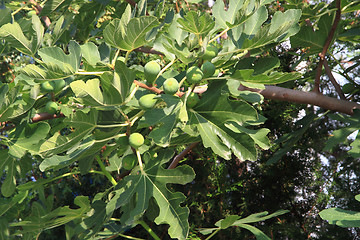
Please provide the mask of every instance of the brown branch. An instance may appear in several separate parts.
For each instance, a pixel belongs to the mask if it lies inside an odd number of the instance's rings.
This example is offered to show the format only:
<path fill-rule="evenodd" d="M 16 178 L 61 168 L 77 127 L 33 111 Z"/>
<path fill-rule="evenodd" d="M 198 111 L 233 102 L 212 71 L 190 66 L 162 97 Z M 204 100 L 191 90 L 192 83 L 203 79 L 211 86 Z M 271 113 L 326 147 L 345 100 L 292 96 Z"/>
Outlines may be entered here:
<path fill-rule="evenodd" d="M 191 150 L 196 146 L 200 143 L 199 142 L 196 142 L 192 143 L 188 146 L 180 153 L 176 156 L 174 158 L 170 165 L 169 164 L 168 169 L 174 169 L 178 164 L 188 153 Z"/>
<path fill-rule="evenodd" d="M 333 98 L 322 95 L 315 92 L 307 92 L 295 90 L 274 86 L 265 86 L 265 89 L 258 89 L 248 88 L 242 85 L 237 89 L 241 91 L 247 90 L 258 93 L 269 99 L 284 101 L 293 102 L 303 104 L 308 104 L 318 106 L 325 109 L 339 112 L 351 115 L 353 114 L 353 109 L 360 109 L 360 104 L 340 99 Z"/>
<path fill-rule="evenodd" d="M 134 84 L 138 85 L 140 87 L 148 90 L 157 94 L 164 94 L 164 91 L 157 88 L 158 87 L 153 86 L 149 86 L 144 83 L 142 83 L 136 80 L 134 80 Z M 180 91 L 176 93 L 177 96 L 182 97 L 184 94 L 184 92 L 180 92 Z"/>
<path fill-rule="evenodd" d="M 340 99 L 344 99 L 345 100 L 346 98 L 343 92 L 342 91 L 341 87 L 337 82 L 333 75 L 329 66 L 326 59 L 324 59 L 324 67 L 327 74 L 334 87 L 340 98 Z"/>
<path fill-rule="evenodd" d="M 42 113 L 37 113 L 39 114 L 34 114 L 36 115 L 32 118 L 32 122 L 36 122 L 46 120 L 58 118 L 65 117 L 65 115 L 61 113 L 59 114 Z"/>
<path fill-rule="evenodd" d="M 341 0 L 336 0 L 336 9 L 337 7 L 336 15 L 334 21 L 327 38 L 322 51 L 323 52 L 319 53 L 320 59 L 319 63 L 318 63 L 316 75 L 315 80 L 313 92 L 320 93 L 320 80 L 322 69 L 322 67 L 324 63 L 325 56 L 332 41 L 338 24 L 340 20 L 341 14 Z"/>
<path fill-rule="evenodd" d="M 34 0 L 29 0 L 29 3 L 32 4 L 35 9 L 37 15 L 39 15 L 41 12 L 43 8 Z M 50 19 L 46 16 L 42 16 L 42 21 L 43 19 L 45 26 L 48 28 L 49 27 L 51 23 Z"/>
<path fill-rule="evenodd" d="M 127 2 L 132 6 L 135 7 L 136 5 L 136 3 L 134 1 L 130 0 L 124 0 Z"/>
<path fill-rule="evenodd" d="M 162 56 L 163 56 L 165 55 L 161 52 L 157 51 L 150 47 L 140 47 L 134 50 L 134 51 L 146 53 L 154 54 Z"/>

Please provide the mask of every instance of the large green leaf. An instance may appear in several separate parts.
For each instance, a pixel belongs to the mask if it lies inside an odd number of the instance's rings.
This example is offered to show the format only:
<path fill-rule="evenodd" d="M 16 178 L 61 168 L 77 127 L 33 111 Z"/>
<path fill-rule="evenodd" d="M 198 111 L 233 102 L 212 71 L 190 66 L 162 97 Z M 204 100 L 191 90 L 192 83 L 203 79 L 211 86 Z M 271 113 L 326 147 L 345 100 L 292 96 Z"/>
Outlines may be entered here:
<path fill-rule="evenodd" d="M 360 212 L 341 209 L 342 208 L 329 208 L 331 209 L 326 209 L 321 211 L 319 214 L 322 219 L 329 221 L 330 224 L 335 224 L 341 227 L 347 228 L 352 227 L 360 227 Z M 357 195 L 356 198 L 359 199 L 359 195 Z"/>
<path fill-rule="evenodd" d="M 89 200 L 87 196 L 77 196 L 74 200 L 75 205 L 80 207 L 76 209 L 72 209 L 67 206 L 58 208 L 51 212 L 47 212 L 38 202 L 34 202 L 32 206 L 32 214 L 27 218 L 22 221 L 10 224 L 13 227 L 21 227 L 20 233 L 35 232 L 41 232 L 41 231 L 57 227 L 65 224 L 71 221 L 85 217 L 87 212 L 91 209 Z"/>
<path fill-rule="evenodd" d="M 280 42 L 285 40 L 289 37 L 296 34 L 299 30 L 298 22 L 301 15 L 301 10 L 296 9 L 291 9 L 284 12 L 276 12 L 273 17 L 270 24 L 261 27 L 259 31 L 255 34 L 253 38 L 249 39 L 249 38 L 244 41 L 242 37 L 236 38 L 232 38 L 234 44 L 240 47 L 240 45 L 243 41 L 241 48 L 251 50 L 249 49 L 258 48 L 267 45 L 274 42 Z"/>
<path fill-rule="evenodd" d="M 205 35 L 211 31 L 215 25 L 215 23 L 211 17 L 206 13 L 201 14 L 194 11 L 189 11 L 191 12 L 187 12 L 184 18 L 180 18 L 177 20 L 180 24 L 184 30 L 197 35 Z"/>
<path fill-rule="evenodd" d="M 2 140 L 4 144 L 9 147 L 9 154 L 14 157 L 20 158 L 24 156 L 26 152 L 34 153 L 38 152 L 41 145 L 45 140 L 50 130 L 49 124 L 45 122 L 40 122 L 29 125 L 25 123 L 19 125 L 13 130 L 8 132 L 8 137 L 4 136 Z"/>
<path fill-rule="evenodd" d="M 78 111 L 68 117 L 64 121 L 64 127 L 72 128 L 73 130 L 69 135 L 63 135 L 58 132 L 54 133 L 55 134 L 44 142 L 42 144 L 38 152 L 40 154 L 45 158 L 49 157 L 55 154 L 61 153 L 66 151 L 76 144 L 80 142 L 84 137 L 91 133 L 91 131 L 95 129 L 97 120 L 97 110 L 92 110 L 87 114 L 83 113 L 82 111 Z"/>
<path fill-rule="evenodd" d="M 1 8 L 0 11 L 0 27 L 5 24 L 10 23 L 12 19 L 11 13 L 11 9 L 7 8 Z"/>
<path fill-rule="evenodd" d="M 16 22 L 12 23 L 8 23 L 4 25 L 0 28 L 0 37 L 5 39 L 11 46 L 15 48 L 19 51 L 30 56 L 34 56 L 35 54 L 42 44 L 44 32 L 44 28 L 39 18 L 35 14 L 30 22 L 32 27 L 30 31 L 31 38 L 29 39 L 25 36 L 21 26 Z"/>
<path fill-rule="evenodd" d="M 212 8 L 212 13 L 215 18 L 216 24 L 220 27 L 224 29 L 228 28 L 228 24 L 227 23 L 233 24 L 235 21 L 240 9 L 245 6 L 244 5 L 244 1 L 246 0 L 230 0 L 229 2 L 229 6 L 225 8 L 225 5 L 223 1 L 216 1 Z"/>
<path fill-rule="evenodd" d="M 180 109 L 182 105 L 182 101 L 178 97 L 167 95 L 162 96 L 167 105 L 165 108 L 157 108 L 146 111 L 141 120 L 139 124 L 139 128 L 147 127 L 150 126 L 154 126 L 153 130 L 150 132 L 149 137 L 153 139 L 156 144 L 165 147 L 169 145 L 171 138 L 173 134 L 173 130 L 178 122 L 178 117 Z"/>
<path fill-rule="evenodd" d="M 236 101 L 230 100 L 226 94 L 222 94 L 221 89 L 225 86 L 223 82 L 218 81 L 211 84 L 201 100 L 194 109 L 189 111 L 189 126 L 199 132 L 205 147 L 210 147 L 218 155 L 226 159 L 230 159 L 232 152 L 241 160 L 256 160 L 257 155 L 254 141 L 245 133 L 236 133 L 223 126 L 228 121 L 232 121 L 242 126 L 246 121 L 256 121 L 258 117 L 256 110 L 244 101 Z"/>
<path fill-rule="evenodd" d="M 92 79 L 85 82 L 82 80 L 78 80 L 69 84 L 71 88 L 77 98 L 78 101 L 87 105 L 96 107 L 96 106 L 100 107 L 121 105 L 125 100 L 128 96 L 132 84 L 135 78 L 135 74 L 129 69 L 126 66 L 122 61 L 117 61 L 115 66 L 115 70 L 113 74 L 109 72 L 102 74 L 101 79 L 101 90 L 100 87 L 100 79 Z"/>
<path fill-rule="evenodd" d="M 241 82 L 249 83 L 264 84 L 277 84 L 298 79 L 301 77 L 301 73 L 289 73 L 277 72 L 273 72 L 269 74 L 263 74 L 253 75 L 254 71 L 253 69 L 245 69 L 241 70 L 236 70 L 230 77 L 230 79 L 237 80 Z"/>
<path fill-rule="evenodd" d="M 185 200 L 185 196 L 179 192 L 174 193 L 169 190 L 166 185 L 171 183 L 180 184 L 185 184 L 192 181 L 195 175 L 192 169 L 188 166 L 184 165 L 171 170 L 164 169 L 161 164 L 170 159 L 172 154 L 167 153 L 163 154 L 159 154 L 159 157 L 146 163 L 144 170 L 139 172 L 134 171 L 117 185 L 118 190 L 114 191 L 115 195 L 106 206 L 107 212 L 111 212 L 115 209 L 120 208 L 124 215 L 129 216 L 126 222 L 131 222 L 146 211 L 149 205 L 149 199 L 154 198 L 159 208 L 159 214 L 155 219 L 155 223 L 160 224 L 166 223 L 170 225 L 168 232 L 171 238 L 186 239 L 189 231 L 188 217 L 189 213 L 189 209 L 180 205 Z M 133 209 L 126 206 L 130 201 L 137 199 Z"/>
<path fill-rule="evenodd" d="M 159 25 L 157 18 L 152 16 L 140 16 L 142 17 L 133 18 L 126 24 L 119 19 L 116 19 L 106 26 L 104 33 L 104 37 L 106 42 L 113 46 L 125 51 L 131 51 L 146 44 L 148 42 L 146 39 L 146 35 L 148 31 L 155 27 Z"/>
<path fill-rule="evenodd" d="M 292 48 L 298 47 L 305 48 L 308 54 L 313 54 L 320 53 L 323 49 L 326 40 L 330 31 L 334 17 L 334 14 L 328 14 L 321 17 L 318 24 L 318 30 L 315 32 L 312 26 L 304 25 L 297 34 L 290 38 Z"/>
<path fill-rule="evenodd" d="M 22 92 L 22 86 L 20 85 L 15 86 L 15 85 L 2 84 L 0 87 L 0 121 L 3 122 L 16 118 L 22 115 L 28 111 L 32 108 L 36 100 L 36 91 L 33 87 L 29 92 Z"/>

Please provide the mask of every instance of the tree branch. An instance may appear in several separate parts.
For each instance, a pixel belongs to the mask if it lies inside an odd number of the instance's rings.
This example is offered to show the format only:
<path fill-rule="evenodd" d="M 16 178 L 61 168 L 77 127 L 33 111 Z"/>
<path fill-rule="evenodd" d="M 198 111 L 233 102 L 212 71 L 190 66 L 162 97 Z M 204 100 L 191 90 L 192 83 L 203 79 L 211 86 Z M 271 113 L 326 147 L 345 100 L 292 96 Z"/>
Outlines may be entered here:
<path fill-rule="evenodd" d="M 29 3 L 32 4 L 35 9 L 37 15 L 39 15 L 41 12 L 43 8 L 34 0 L 29 0 Z M 42 21 L 43 19 L 45 26 L 48 28 L 49 27 L 51 23 L 50 19 L 46 16 L 42 16 Z"/>
<path fill-rule="evenodd" d="M 342 91 L 341 87 L 337 82 L 332 73 L 330 67 L 329 67 L 326 59 L 324 59 L 324 64 L 325 70 L 328 76 L 334 87 L 340 98 L 341 99 L 345 100 L 346 98 L 343 92 Z"/>
<path fill-rule="evenodd" d="M 144 47 L 140 47 L 134 50 L 134 51 L 139 52 L 147 53 L 152 54 L 161 55 L 159 56 L 163 56 L 165 55 L 161 52 L 157 51 L 154 49 L 150 47 L 146 47 L 142 46 Z"/>
<path fill-rule="evenodd" d="M 334 21 L 327 38 L 322 51 L 323 52 L 319 53 L 320 59 L 319 63 L 318 63 L 316 75 L 315 80 L 313 92 L 320 93 L 320 87 L 319 89 L 320 84 L 320 80 L 322 69 L 322 67 L 324 63 L 325 56 L 332 41 L 335 33 L 335 31 L 340 20 L 341 14 L 341 0 L 336 0 L 336 9 L 337 7 L 336 15 Z"/>
<path fill-rule="evenodd" d="M 240 85 L 238 90 L 242 91 L 246 90 L 258 93 L 262 95 L 266 98 L 276 100 L 293 102 L 303 104 L 308 104 L 318 106 L 322 108 L 343 113 L 351 115 L 353 114 L 353 109 L 360 109 L 360 104 L 340 99 L 333 98 L 322 95 L 315 92 L 307 92 L 295 90 L 274 86 L 265 86 L 265 89 L 256 89 L 250 88 Z"/>
<path fill-rule="evenodd" d="M 196 143 L 192 143 L 184 149 L 181 153 L 174 157 L 173 161 L 171 163 L 168 167 L 168 169 L 174 169 L 178 164 L 185 156 L 189 151 L 199 144 L 199 142 L 194 142 Z"/>

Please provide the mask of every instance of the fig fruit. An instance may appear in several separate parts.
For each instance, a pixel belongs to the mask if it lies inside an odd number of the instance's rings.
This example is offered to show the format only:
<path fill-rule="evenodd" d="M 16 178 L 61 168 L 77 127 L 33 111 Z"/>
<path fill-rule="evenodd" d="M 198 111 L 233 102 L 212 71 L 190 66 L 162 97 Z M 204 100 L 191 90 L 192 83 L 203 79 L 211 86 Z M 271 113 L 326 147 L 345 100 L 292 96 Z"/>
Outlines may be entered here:
<path fill-rule="evenodd" d="M 218 55 L 218 50 L 215 46 L 209 45 L 206 49 L 204 55 L 202 56 L 203 60 L 205 60 L 209 61 Z"/>
<path fill-rule="evenodd" d="M 351 83 L 347 83 L 343 85 L 342 88 L 343 93 L 348 94 L 354 91 L 355 90 L 355 86 Z"/>
<path fill-rule="evenodd" d="M 50 83 L 52 82 L 47 81 L 42 83 L 41 82 L 41 87 L 42 91 L 46 92 L 50 92 L 54 91 L 54 85 Z"/>
<path fill-rule="evenodd" d="M 177 92 L 179 88 L 179 84 L 177 80 L 174 78 L 170 78 L 166 80 L 163 85 L 164 91 L 166 94 L 173 95 Z"/>
<path fill-rule="evenodd" d="M 144 71 L 145 79 L 150 83 L 154 83 L 155 80 L 161 69 L 160 65 L 155 61 L 151 61 L 147 63 L 146 64 L 144 67 Z"/>
<path fill-rule="evenodd" d="M 205 62 L 201 67 L 201 69 L 204 75 L 204 78 L 211 77 L 215 72 L 215 67 L 213 63 L 209 62 Z"/>
<path fill-rule="evenodd" d="M 143 95 L 139 100 L 139 105 L 144 109 L 150 109 L 154 107 L 157 101 L 156 94 L 145 94 L 147 95 Z"/>
<path fill-rule="evenodd" d="M 58 110 L 59 108 L 58 104 L 52 101 L 49 101 L 45 106 L 46 113 L 47 112 L 51 114 L 55 114 Z"/>
<path fill-rule="evenodd" d="M 200 100 L 198 94 L 197 94 L 193 92 L 191 92 L 187 99 L 186 106 L 189 108 L 193 108 L 199 101 Z"/>
<path fill-rule="evenodd" d="M 126 156 L 122 159 L 122 167 L 126 170 L 131 170 L 136 165 L 137 161 L 137 157 L 133 154 L 130 154 Z"/>
<path fill-rule="evenodd" d="M 143 145 L 144 141 L 144 137 L 139 133 L 132 133 L 129 137 L 129 143 L 132 147 L 136 149 Z"/>
<path fill-rule="evenodd" d="M 203 72 L 196 66 L 192 66 L 187 70 L 186 75 L 187 81 L 192 84 L 197 83 L 199 83 L 203 78 Z"/>
<path fill-rule="evenodd" d="M 57 92 L 63 89 L 65 85 L 65 80 L 63 79 L 58 79 L 60 80 L 55 80 L 53 81 L 54 91 Z"/>

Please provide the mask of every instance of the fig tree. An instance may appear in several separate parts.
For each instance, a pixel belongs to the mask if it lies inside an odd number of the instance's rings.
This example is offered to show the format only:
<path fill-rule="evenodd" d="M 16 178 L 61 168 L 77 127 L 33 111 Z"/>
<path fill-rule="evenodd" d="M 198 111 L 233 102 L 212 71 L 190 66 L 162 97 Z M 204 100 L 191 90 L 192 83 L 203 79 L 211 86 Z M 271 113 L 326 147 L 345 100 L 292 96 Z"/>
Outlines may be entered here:
<path fill-rule="evenodd" d="M 131 170 L 135 166 L 137 161 L 137 157 L 133 154 L 128 154 L 130 155 L 126 155 L 122 160 L 122 167 L 126 170 Z"/>
<path fill-rule="evenodd" d="M 42 91 L 46 92 L 50 92 L 54 91 L 54 86 L 51 82 L 47 81 L 46 81 L 42 83 L 41 82 L 41 87 Z"/>
<path fill-rule="evenodd" d="M 215 72 L 215 67 L 213 63 L 209 62 L 205 62 L 201 67 L 201 69 L 204 75 L 204 78 L 211 77 Z"/>
<path fill-rule="evenodd" d="M 156 94 L 147 94 L 143 96 L 139 99 L 139 105 L 144 109 L 150 109 L 154 107 L 157 101 Z"/>
<path fill-rule="evenodd" d="M 190 84 L 199 83 L 203 78 L 203 72 L 196 66 L 192 66 L 187 70 L 186 75 L 187 80 Z"/>
<path fill-rule="evenodd" d="M 46 113 L 47 112 L 51 114 L 55 114 L 58 110 L 59 108 L 58 104 L 52 101 L 49 101 L 45 106 Z"/>
<path fill-rule="evenodd" d="M 151 61 L 147 63 L 146 64 L 144 67 L 144 71 L 145 79 L 150 83 L 154 83 L 155 80 L 161 69 L 160 65 L 155 61 Z"/>
<path fill-rule="evenodd" d="M 200 100 L 198 94 L 197 94 L 193 92 L 191 92 L 187 99 L 186 106 L 189 108 L 193 108 L 199 101 Z"/>
<path fill-rule="evenodd" d="M 170 78 L 166 80 L 163 85 L 164 91 L 166 94 L 173 95 L 177 92 L 179 88 L 179 84 L 177 80 L 174 78 Z"/>
<path fill-rule="evenodd" d="M 136 149 L 143 145 L 144 141 L 144 137 L 139 133 L 132 133 L 129 137 L 129 143 L 132 147 Z"/>
<path fill-rule="evenodd" d="M 218 50 L 215 46 L 211 45 L 208 45 L 206 49 L 204 55 L 201 57 L 205 60 L 209 61 L 218 55 Z"/>

